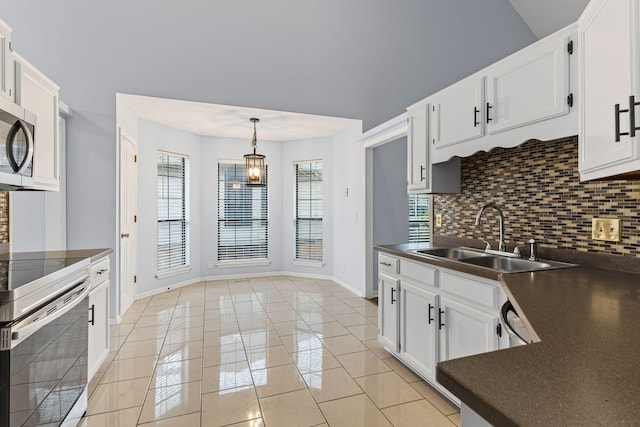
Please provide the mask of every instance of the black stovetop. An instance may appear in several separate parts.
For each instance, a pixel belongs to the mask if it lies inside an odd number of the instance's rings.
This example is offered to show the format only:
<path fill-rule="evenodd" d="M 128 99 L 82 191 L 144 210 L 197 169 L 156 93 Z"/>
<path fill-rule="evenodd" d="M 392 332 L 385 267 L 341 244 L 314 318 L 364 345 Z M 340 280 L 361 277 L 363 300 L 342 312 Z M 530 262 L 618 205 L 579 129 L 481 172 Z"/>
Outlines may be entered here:
<path fill-rule="evenodd" d="M 48 275 L 85 259 L 86 258 L 47 258 L 45 259 L 34 259 L 4 260 L 0 261 L 0 292 L 15 290 L 22 286 L 44 277 Z"/>

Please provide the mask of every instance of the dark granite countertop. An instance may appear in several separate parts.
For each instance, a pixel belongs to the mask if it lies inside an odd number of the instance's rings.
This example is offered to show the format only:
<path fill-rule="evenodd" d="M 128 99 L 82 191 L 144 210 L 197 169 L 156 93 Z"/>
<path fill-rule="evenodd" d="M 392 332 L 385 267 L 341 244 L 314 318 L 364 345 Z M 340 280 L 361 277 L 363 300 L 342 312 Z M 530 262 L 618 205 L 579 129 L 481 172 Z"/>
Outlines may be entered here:
<path fill-rule="evenodd" d="M 640 275 L 584 266 L 574 268 L 502 275 L 494 273 L 493 278 L 499 279 L 521 317 L 541 340 L 533 344 L 442 362 L 437 365 L 437 380 L 468 406 L 494 425 L 502 426 L 599 425 L 638 425 L 640 421 L 640 289 Z M 460 264 L 443 260 L 436 261 L 401 251 L 418 248 L 405 245 L 376 246 L 381 251 L 477 275 L 472 267 L 461 268 Z M 479 275 L 491 278 L 483 270 Z"/>
<path fill-rule="evenodd" d="M 67 250 L 33 252 L 13 252 L 2 254 L 0 254 L 0 261 L 13 260 L 46 259 L 87 258 L 89 258 L 92 263 L 112 253 L 114 250 L 107 248 L 101 248 L 99 249 L 89 249 Z"/>

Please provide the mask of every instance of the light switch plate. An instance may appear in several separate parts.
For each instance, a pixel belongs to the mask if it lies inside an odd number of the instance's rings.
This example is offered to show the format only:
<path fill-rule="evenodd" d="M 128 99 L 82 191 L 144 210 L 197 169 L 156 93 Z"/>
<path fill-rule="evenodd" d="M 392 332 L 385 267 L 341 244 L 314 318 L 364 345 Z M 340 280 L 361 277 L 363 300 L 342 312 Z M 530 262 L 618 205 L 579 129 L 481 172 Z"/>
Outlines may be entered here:
<path fill-rule="evenodd" d="M 599 218 L 592 218 L 592 239 L 594 240 L 609 241 L 620 242 L 621 219 Z"/>
<path fill-rule="evenodd" d="M 442 225 L 442 214 L 438 214 L 440 213 L 436 214 L 436 227 L 441 227 Z"/>

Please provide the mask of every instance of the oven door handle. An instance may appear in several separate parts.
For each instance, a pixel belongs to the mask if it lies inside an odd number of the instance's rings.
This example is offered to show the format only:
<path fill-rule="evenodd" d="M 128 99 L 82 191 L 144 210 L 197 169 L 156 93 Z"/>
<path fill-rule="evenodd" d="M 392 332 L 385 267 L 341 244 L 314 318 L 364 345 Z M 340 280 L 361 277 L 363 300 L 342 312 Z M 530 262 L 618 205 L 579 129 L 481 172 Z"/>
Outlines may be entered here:
<path fill-rule="evenodd" d="M 4 328 L 0 329 L 0 350 L 11 350 L 32 335 L 39 329 L 57 319 L 67 313 L 79 304 L 89 293 L 91 286 L 87 276 L 84 276 L 74 288 L 60 296 L 53 301 L 19 322 Z"/>

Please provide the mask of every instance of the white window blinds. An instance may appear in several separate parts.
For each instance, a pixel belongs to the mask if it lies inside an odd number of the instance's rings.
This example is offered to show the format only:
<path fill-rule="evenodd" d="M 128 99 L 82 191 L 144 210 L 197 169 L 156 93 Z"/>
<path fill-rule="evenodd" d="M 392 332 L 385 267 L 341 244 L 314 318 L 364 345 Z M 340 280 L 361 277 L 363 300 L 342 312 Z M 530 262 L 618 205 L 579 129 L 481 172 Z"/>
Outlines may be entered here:
<path fill-rule="evenodd" d="M 322 196 L 323 176 L 322 160 L 295 163 L 295 260 L 323 261 L 323 200 Z"/>
<path fill-rule="evenodd" d="M 182 155 L 158 152 L 157 157 L 157 202 L 158 206 L 157 265 L 158 272 L 189 266 L 189 158 Z"/>
<path fill-rule="evenodd" d="M 265 164 L 265 187 L 250 187 L 245 185 L 246 180 L 244 163 L 220 162 L 218 166 L 218 261 L 237 260 L 268 259 L 268 202 L 267 198 L 268 174 L 268 166 Z"/>
<path fill-rule="evenodd" d="M 409 242 L 430 242 L 430 196 L 426 194 L 411 194 L 409 197 Z"/>

